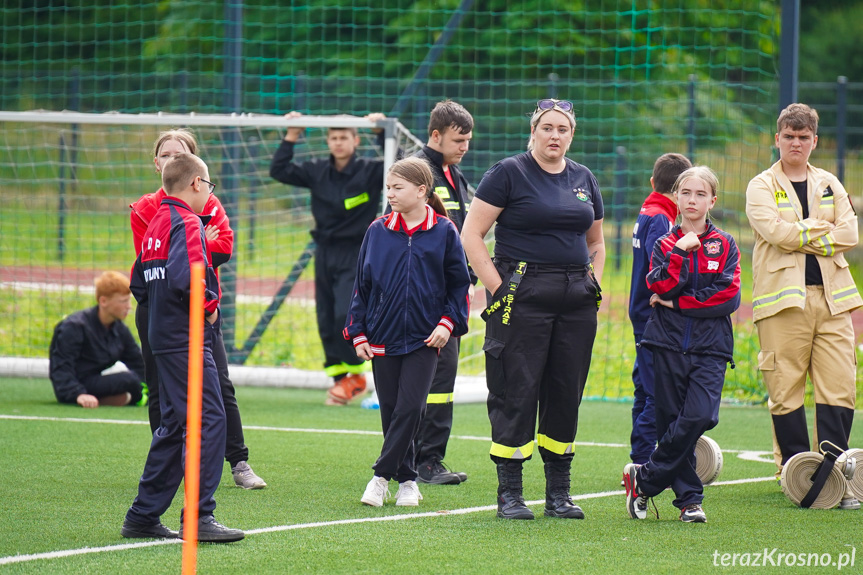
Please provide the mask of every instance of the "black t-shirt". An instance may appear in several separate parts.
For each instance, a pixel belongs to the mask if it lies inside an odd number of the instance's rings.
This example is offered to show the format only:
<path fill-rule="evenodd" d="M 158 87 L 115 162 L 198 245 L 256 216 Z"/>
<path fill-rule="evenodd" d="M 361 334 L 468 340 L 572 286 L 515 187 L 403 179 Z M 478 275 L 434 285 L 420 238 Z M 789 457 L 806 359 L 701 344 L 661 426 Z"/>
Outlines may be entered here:
<path fill-rule="evenodd" d="M 588 264 L 589 258 L 585 234 L 597 219 L 603 219 L 603 204 L 598 183 L 589 169 L 567 158 L 565 170 L 558 174 L 552 174 L 543 170 L 528 151 L 498 162 L 487 171 L 477 189 L 475 197 L 503 210 L 498 217 L 495 235 L 495 257 L 538 264 L 555 265 Z"/>
<path fill-rule="evenodd" d="M 805 285 L 823 285 L 823 279 L 819 265 L 815 256 L 811 254 L 806 254 Z M 808 193 L 808 186 L 806 180 L 799 182 L 791 182 L 802 206 L 803 219 L 809 218 Z"/>

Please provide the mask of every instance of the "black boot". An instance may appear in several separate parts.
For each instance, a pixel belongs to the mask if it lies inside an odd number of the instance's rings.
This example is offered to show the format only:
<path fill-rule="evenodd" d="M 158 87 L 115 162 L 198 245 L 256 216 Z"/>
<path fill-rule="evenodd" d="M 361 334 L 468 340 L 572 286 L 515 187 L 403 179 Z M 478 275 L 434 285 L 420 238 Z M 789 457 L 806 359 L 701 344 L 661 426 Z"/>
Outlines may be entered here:
<path fill-rule="evenodd" d="M 523 497 L 522 474 L 522 460 L 511 460 L 496 465 L 499 483 L 498 492 L 498 502 L 497 517 L 508 519 L 534 519 L 534 514 L 526 505 Z"/>
<path fill-rule="evenodd" d="M 574 504 L 570 496 L 570 471 L 571 459 L 545 462 L 546 488 L 546 494 L 545 515 L 551 517 L 581 519 L 585 517 L 580 507 Z"/>

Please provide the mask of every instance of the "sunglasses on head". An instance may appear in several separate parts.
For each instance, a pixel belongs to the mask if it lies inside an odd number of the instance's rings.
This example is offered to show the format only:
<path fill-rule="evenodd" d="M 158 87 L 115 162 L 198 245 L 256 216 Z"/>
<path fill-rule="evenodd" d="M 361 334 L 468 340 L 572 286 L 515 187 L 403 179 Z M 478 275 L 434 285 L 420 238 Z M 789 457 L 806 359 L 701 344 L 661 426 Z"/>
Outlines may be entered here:
<path fill-rule="evenodd" d="M 542 99 L 537 102 L 537 110 L 544 111 L 555 109 L 572 114 L 573 108 L 572 102 L 566 100 L 548 99 Z"/>

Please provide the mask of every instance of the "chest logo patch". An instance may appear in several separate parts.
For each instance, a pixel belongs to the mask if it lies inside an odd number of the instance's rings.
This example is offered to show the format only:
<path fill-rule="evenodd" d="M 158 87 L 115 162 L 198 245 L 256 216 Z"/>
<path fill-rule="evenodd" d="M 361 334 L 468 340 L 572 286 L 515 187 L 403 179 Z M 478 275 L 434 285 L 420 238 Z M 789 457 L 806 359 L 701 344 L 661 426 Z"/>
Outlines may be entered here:
<path fill-rule="evenodd" d="M 703 244 L 703 250 L 705 255 L 710 258 L 715 258 L 721 256 L 723 252 L 723 246 L 721 240 L 717 239 L 710 240 L 706 240 Z"/>
<path fill-rule="evenodd" d="M 587 191 L 583 188 L 575 188 L 577 189 L 573 189 L 573 191 L 578 199 L 584 202 L 588 201 L 589 197 L 586 192 Z"/>
<path fill-rule="evenodd" d="M 719 269 L 719 262 L 715 260 L 709 260 L 707 266 L 708 271 L 715 271 Z"/>

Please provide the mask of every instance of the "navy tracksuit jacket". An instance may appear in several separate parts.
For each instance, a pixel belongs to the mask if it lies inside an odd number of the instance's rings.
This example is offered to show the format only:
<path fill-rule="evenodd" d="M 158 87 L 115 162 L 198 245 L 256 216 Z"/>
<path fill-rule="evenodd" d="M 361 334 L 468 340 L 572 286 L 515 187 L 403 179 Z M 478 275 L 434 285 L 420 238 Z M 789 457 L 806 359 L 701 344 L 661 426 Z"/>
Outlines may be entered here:
<path fill-rule="evenodd" d="M 664 300 L 673 302 L 673 310 L 657 304 L 648 322 L 640 345 L 652 347 L 654 354 L 656 414 L 658 445 L 648 461 L 637 470 L 641 493 L 651 498 L 670 486 L 676 494 L 674 505 L 681 509 L 689 504 L 700 504 L 703 499 L 703 486 L 695 471 L 694 447 L 699 437 L 718 423 L 718 410 L 727 362 L 732 361 L 733 347 L 733 330 L 730 316 L 740 305 L 740 278 L 739 251 L 732 236 L 708 223 L 706 231 L 699 236 L 702 246 L 691 252 L 682 251 L 674 245 L 685 233 L 677 226 L 655 243 L 647 279 L 650 289 Z"/>

